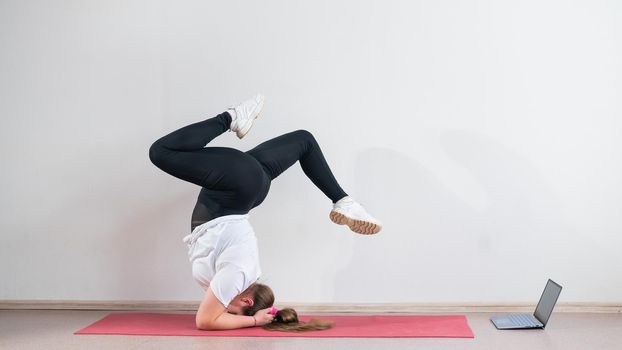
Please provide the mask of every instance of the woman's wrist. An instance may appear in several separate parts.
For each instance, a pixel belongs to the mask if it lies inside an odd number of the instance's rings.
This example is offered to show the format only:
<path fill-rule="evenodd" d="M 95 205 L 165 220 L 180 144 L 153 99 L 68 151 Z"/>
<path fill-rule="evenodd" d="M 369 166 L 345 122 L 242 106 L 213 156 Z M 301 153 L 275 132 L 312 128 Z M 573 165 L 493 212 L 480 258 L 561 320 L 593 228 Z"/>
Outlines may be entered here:
<path fill-rule="evenodd" d="M 254 315 L 252 315 L 252 316 L 254 320 L 254 326 L 257 326 L 257 321 Z"/>

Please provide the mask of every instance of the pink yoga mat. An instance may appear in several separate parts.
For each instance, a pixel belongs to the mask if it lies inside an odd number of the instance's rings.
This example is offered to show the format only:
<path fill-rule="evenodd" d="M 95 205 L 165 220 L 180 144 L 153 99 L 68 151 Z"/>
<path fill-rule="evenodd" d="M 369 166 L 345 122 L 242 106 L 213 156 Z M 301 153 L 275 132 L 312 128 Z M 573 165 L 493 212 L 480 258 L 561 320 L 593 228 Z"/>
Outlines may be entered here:
<path fill-rule="evenodd" d="M 378 315 L 338 316 L 322 315 L 299 315 L 300 321 L 307 321 L 312 318 L 317 318 L 335 321 L 335 326 L 327 330 L 296 333 L 290 332 L 268 331 L 258 327 L 230 330 L 208 331 L 197 330 L 195 326 L 195 314 L 146 313 L 113 313 L 73 334 L 114 334 L 137 335 L 178 336 L 227 336 L 234 337 L 238 336 L 251 337 L 352 337 L 375 338 L 404 338 L 427 337 L 450 338 L 474 338 L 473 334 L 464 315 L 436 315 L 432 316 Z"/>

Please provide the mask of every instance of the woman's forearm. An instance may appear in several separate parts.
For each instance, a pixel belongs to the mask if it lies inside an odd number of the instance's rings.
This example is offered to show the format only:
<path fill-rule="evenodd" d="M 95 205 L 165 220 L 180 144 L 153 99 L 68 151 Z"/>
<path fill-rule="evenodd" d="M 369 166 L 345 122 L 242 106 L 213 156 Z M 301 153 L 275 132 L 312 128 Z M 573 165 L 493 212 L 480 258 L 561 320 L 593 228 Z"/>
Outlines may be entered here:
<path fill-rule="evenodd" d="M 201 324 L 197 324 L 198 328 L 204 330 L 219 330 L 234 329 L 252 327 L 256 325 L 256 322 L 253 316 L 248 316 L 232 314 L 225 312 L 218 317 L 214 320 L 206 323 Z"/>

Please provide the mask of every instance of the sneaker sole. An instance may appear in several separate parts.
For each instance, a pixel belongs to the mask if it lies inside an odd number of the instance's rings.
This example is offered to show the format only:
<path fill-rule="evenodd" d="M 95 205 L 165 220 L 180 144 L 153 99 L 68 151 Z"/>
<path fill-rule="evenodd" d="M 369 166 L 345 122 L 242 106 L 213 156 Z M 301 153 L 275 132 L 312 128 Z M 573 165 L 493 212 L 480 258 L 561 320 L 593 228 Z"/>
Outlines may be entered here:
<path fill-rule="evenodd" d="M 375 234 L 379 232 L 382 227 L 374 223 L 362 220 L 358 220 L 349 218 L 339 212 L 332 210 L 329 215 L 330 219 L 335 223 L 341 225 L 346 225 L 353 231 L 360 234 L 369 235 Z"/>
<path fill-rule="evenodd" d="M 251 119 L 243 129 L 238 132 L 240 133 L 236 133 L 239 139 L 241 139 L 249 132 L 253 125 L 255 120 L 259 117 L 263 108 L 265 99 L 266 98 L 262 99 L 261 103 L 258 107 L 259 110 L 256 115 L 255 118 Z"/>

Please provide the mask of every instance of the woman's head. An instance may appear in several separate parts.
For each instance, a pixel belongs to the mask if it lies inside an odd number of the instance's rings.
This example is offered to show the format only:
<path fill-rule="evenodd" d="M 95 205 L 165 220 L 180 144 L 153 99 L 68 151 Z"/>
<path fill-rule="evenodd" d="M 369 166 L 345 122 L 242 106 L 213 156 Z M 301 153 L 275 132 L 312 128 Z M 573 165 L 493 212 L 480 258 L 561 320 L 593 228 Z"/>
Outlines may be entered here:
<path fill-rule="evenodd" d="M 275 300 L 273 291 L 267 285 L 255 282 L 243 292 L 232 300 L 227 308 L 228 312 L 241 315 L 252 316 L 258 311 L 273 306 Z"/>
<path fill-rule="evenodd" d="M 229 312 L 249 316 L 255 315 L 260 310 L 272 307 L 275 299 L 273 291 L 267 285 L 255 282 L 249 288 L 239 295 L 230 303 Z M 307 322 L 303 322 L 299 321 L 297 313 L 293 308 L 285 308 L 277 311 L 273 323 L 264 325 L 263 328 L 267 330 L 279 331 L 298 332 L 329 329 L 334 325 L 335 322 L 317 319 L 312 319 Z"/>

